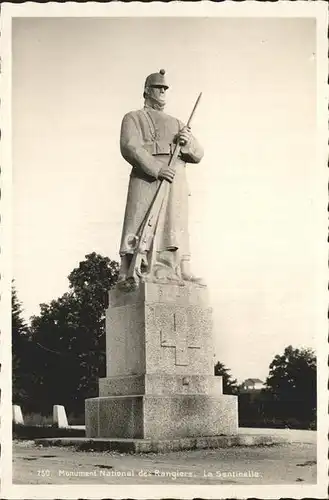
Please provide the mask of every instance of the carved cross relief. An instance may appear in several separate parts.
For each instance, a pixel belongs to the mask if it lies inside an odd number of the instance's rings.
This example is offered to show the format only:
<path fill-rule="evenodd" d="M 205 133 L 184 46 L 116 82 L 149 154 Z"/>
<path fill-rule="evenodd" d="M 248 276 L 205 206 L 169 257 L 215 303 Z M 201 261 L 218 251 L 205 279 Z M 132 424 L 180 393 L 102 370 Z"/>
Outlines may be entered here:
<path fill-rule="evenodd" d="M 189 334 L 189 330 L 187 312 L 185 308 L 180 309 L 178 308 L 174 311 L 167 311 L 161 322 L 160 337 L 161 347 L 168 348 L 175 348 L 175 366 L 188 366 L 188 349 L 200 349 L 201 347 L 200 343 L 197 339 L 193 340 Z"/>

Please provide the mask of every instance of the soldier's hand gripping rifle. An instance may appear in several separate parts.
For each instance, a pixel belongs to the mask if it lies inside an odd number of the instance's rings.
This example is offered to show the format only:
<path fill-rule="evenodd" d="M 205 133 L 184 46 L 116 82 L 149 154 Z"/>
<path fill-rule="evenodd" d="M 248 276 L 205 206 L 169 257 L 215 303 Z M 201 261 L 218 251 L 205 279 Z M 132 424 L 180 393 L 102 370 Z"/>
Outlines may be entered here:
<path fill-rule="evenodd" d="M 142 267 L 143 265 L 150 273 L 150 263 L 148 263 L 147 252 L 150 248 L 154 239 L 156 228 L 162 205 L 169 189 L 169 183 L 166 179 L 162 179 L 150 207 L 140 227 L 137 237 L 137 243 L 127 275 L 127 279 L 134 285 L 136 286 L 140 278 L 143 278 Z M 181 149 L 180 141 L 178 139 L 168 165 L 170 167 L 174 166 Z M 202 95 L 200 92 L 186 126 L 190 127 L 191 122 Z"/>

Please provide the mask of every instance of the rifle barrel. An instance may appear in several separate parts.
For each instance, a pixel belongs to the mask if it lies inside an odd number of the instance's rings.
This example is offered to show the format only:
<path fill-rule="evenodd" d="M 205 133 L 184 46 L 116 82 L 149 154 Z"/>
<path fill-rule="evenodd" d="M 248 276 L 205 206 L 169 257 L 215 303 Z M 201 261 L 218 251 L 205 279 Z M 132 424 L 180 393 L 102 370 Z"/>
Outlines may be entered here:
<path fill-rule="evenodd" d="M 172 156 L 169 162 L 168 166 L 172 166 L 177 159 L 179 153 L 181 148 L 179 142 L 177 142 L 174 149 Z M 198 97 L 195 103 L 192 111 L 187 123 L 187 127 L 189 127 L 193 118 L 194 114 L 199 103 L 202 95 L 202 92 L 201 92 Z"/>
<path fill-rule="evenodd" d="M 201 92 L 198 97 L 195 104 L 188 121 L 187 124 L 187 126 L 190 126 L 191 122 L 197 107 L 201 98 L 202 94 L 202 92 Z"/>

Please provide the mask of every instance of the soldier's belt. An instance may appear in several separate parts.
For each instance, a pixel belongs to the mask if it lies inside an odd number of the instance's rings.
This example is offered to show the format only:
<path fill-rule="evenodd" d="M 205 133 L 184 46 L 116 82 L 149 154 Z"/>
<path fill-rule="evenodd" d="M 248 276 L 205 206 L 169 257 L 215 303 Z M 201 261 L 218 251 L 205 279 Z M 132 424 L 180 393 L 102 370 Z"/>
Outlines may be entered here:
<path fill-rule="evenodd" d="M 152 156 L 159 157 L 164 157 L 169 158 L 171 155 L 171 153 L 153 153 Z M 176 157 L 180 159 L 181 158 L 181 154 L 180 154 Z"/>
<path fill-rule="evenodd" d="M 174 148 L 174 144 L 171 144 L 166 142 L 162 142 L 158 141 L 160 142 L 151 142 L 145 143 L 144 142 L 143 147 L 146 151 L 153 156 L 164 155 L 170 156 L 173 154 Z"/>

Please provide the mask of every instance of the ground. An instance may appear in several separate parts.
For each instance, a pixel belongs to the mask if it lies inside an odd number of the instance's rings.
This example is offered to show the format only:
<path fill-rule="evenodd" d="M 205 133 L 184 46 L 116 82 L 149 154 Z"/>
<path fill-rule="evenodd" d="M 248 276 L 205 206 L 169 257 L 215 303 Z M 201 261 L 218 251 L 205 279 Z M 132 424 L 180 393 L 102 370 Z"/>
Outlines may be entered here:
<path fill-rule="evenodd" d="M 66 447 L 47 447 L 37 446 L 31 441 L 15 441 L 13 453 L 14 460 L 13 471 L 13 484 L 72 484 L 76 483 L 93 484 L 170 484 L 259 484 L 267 485 L 276 484 L 316 483 L 316 442 L 296 442 L 270 446 L 255 446 L 173 452 L 161 454 L 153 454 L 134 455 L 111 452 L 85 452 Z"/>

